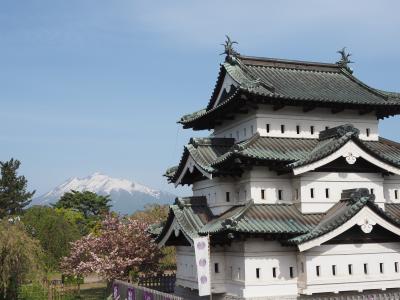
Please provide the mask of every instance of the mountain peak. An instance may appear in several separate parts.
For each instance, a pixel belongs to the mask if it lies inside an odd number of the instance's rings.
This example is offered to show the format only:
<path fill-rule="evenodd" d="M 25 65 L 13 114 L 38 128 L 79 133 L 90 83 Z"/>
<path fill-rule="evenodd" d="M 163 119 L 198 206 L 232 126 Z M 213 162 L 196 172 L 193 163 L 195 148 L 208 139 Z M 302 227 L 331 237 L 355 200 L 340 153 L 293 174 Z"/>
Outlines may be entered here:
<path fill-rule="evenodd" d="M 83 178 L 74 177 L 59 185 L 47 193 L 37 198 L 33 199 L 33 204 L 46 204 L 55 203 L 63 194 L 72 190 L 79 191 L 90 191 L 102 195 L 110 195 L 113 204 L 113 208 L 119 206 L 117 202 L 121 202 L 121 198 L 125 198 L 124 202 L 129 201 L 128 206 L 133 206 L 139 209 L 143 208 L 145 204 L 154 203 L 170 203 L 176 197 L 172 194 L 157 190 L 139 183 L 126 179 L 114 178 L 99 172 L 92 173 L 93 174 Z M 129 213 L 129 212 L 116 209 L 114 210 L 124 213 Z"/>

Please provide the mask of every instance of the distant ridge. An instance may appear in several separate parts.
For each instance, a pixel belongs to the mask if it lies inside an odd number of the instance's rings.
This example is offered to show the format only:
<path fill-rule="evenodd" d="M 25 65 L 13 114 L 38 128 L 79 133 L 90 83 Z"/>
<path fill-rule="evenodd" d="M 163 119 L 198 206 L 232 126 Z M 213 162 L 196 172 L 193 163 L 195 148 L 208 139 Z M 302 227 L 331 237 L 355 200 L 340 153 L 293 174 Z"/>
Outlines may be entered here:
<path fill-rule="evenodd" d="M 146 204 L 156 203 L 163 204 L 168 204 L 172 203 L 176 196 L 170 193 L 154 189 L 133 181 L 125 179 L 113 178 L 97 172 L 85 178 L 79 178 L 75 177 L 67 180 L 50 191 L 43 195 L 33 199 L 32 205 L 39 204 L 44 205 L 48 205 L 56 202 L 63 194 L 72 190 L 81 191 L 90 191 L 102 195 L 111 195 L 112 210 L 124 214 L 130 214 L 137 210 L 143 209 Z"/>

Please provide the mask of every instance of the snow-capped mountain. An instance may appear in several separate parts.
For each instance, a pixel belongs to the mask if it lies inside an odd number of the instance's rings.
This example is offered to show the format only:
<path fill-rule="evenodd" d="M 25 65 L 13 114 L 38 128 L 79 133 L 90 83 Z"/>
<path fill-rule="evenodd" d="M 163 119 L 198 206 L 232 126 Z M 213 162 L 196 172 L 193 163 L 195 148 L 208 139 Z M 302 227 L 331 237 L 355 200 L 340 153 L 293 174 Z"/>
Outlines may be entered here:
<path fill-rule="evenodd" d="M 147 204 L 155 203 L 164 204 L 168 204 L 172 203 L 176 196 L 170 193 L 154 189 L 130 180 L 125 179 L 113 178 L 100 173 L 94 173 L 93 175 L 83 178 L 73 178 L 66 181 L 47 193 L 32 200 L 32 205 L 39 204 L 43 205 L 55 203 L 63 194 L 72 190 L 79 191 L 90 191 L 102 195 L 110 195 L 113 210 L 123 214 L 129 214 L 137 210 L 141 209 Z"/>

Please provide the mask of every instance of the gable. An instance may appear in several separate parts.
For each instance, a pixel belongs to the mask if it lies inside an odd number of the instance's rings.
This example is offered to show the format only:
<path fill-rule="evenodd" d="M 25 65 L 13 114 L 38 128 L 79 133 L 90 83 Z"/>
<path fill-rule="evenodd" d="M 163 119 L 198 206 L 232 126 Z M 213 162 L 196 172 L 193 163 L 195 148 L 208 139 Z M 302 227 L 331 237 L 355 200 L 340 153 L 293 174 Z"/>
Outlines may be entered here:
<path fill-rule="evenodd" d="M 373 229 L 369 234 L 365 234 L 362 230 L 360 226 L 355 225 L 346 231 L 331 239 L 323 244 L 352 244 L 379 243 L 400 242 L 400 237 L 392 232 L 386 229 L 378 224 L 376 224 Z"/>
<path fill-rule="evenodd" d="M 338 159 L 343 157 L 349 165 L 354 165 L 357 161 L 357 159 L 361 158 L 367 161 L 371 164 L 379 168 L 395 174 L 400 175 L 400 168 L 394 166 L 384 161 L 375 154 L 373 155 L 362 148 L 351 139 L 345 143 L 345 144 L 335 151 L 329 154 L 309 163 L 302 165 L 293 168 L 294 175 L 297 175 L 318 169 Z"/>
<path fill-rule="evenodd" d="M 297 238 L 300 242 L 297 246 L 301 252 L 321 245 L 327 243 L 335 238 L 344 238 L 353 232 L 345 233 L 354 227 L 358 227 L 361 229 L 362 233 L 368 235 L 372 233 L 370 238 L 371 239 L 378 234 L 373 233 L 374 229 L 379 228 L 377 225 L 383 228 L 387 231 L 391 233 L 391 238 L 394 235 L 400 237 L 400 227 L 388 218 L 376 213 L 368 206 L 364 206 L 363 208 L 349 219 L 335 228 L 335 224 L 339 223 L 344 217 L 338 216 L 336 221 L 334 217 L 322 227 L 332 230 L 325 230 L 324 234 L 318 234 L 324 232 L 321 226 L 317 226 L 310 234 L 305 235 L 305 238 Z M 307 239 L 307 236 L 312 237 L 314 234 L 315 238 Z M 304 243 L 300 241 L 305 240 Z"/>

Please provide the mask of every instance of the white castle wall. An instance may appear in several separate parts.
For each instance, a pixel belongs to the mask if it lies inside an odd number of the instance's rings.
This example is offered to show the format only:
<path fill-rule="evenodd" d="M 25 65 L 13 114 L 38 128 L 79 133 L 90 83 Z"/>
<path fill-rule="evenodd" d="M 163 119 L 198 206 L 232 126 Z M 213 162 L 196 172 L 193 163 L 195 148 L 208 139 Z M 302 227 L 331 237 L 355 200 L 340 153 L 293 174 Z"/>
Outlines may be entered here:
<path fill-rule="evenodd" d="M 354 244 L 332 245 L 324 245 L 312 249 L 300 254 L 299 261 L 304 263 L 304 275 L 299 277 L 299 292 L 307 294 L 326 292 L 359 291 L 374 289 L 386 289 L 400 286 L 400 243 L 384 243 L 376 244 L 373 243 L 369 244 Z M 336 267 L 336 275 L 333 275 L 332 266 Z M 318 277 L 316 270 L 317 266 L 321 269 Z M 352 274 L 349 274 L 349 264 L 352 269 Z M 366 264 L 367 273 L 364 272 L 364 264 Z M 379 266 L 382 262 L 382 273 Z M 395 266 L 396 262 L 398 264 L 397 271 Z"/>
<path fill-rule="evenodd" d="M 379 135 L 378 128 L 378 121 L 375 115 L 371 114 L 360 115 L 356 110 L 346 110 L 337 114 L 332 114 L 330 109 L 320 108 L 304 113 L 300 107 L 286 107 L 277 111 L 273 110 L 272 106 L 268 105 L 263 105 L 256 111 L 247 115 L 236 115 L 234 120 L 227 120 L 221 125 L 214 128 L 213 136 L 218 137 L 235 138 L 237 142 L 245 140 L 252 136 L 252 133 L 258 132 L 262 136 L 300 138 L 318 138 L 319 132 L 325 130 L 327 126 L 330 128 L 345 124 L 352 124 L 360 130 L 360 138 L 364 140 L 378 140 Z M 284 125 L 284 133 L 281 132 L 281 125 Z M 313 125 L 314 133 L 310 132 Z M 269 124 L 269 133 L 267 130 L 267 124 Z M 299 126 L 299 133 L 297 133 L 297 126 Z M 367 128 L 370 134 L 367 137 Z"/>
<path fill-rule="evenodd" d="M 400 286 L 400 243 L 386 243 L 323 245 L 301 253 L 294 247 L 285 247 L 274 241 L 268 241 L 252 238 L 244 242 L 238 241 L 229 246 L 212 248 L 211 263 L 212 291 L 217 294 L 224 293 L 246 298 L 258 297 L 321 293 L 324 292 L 359 291 L 374 289 L 386 289 Z M 178 246 L 177 251 L 177 286 L 193 289 L 197 289 L 196 269 L 193 248 Z M 214 272 L 216 262 L 218 266 L 218 272 Z M 364 272 L 364 264 L 367 264 L 367 273 Z M 349 265 L 351 266 L 353 272 L 349 275 Z M 319 276 L 315 269 L 319 266 Z M 335 265 L 335 274 L 331 269 Z M 382 264 L 382 273 L 380 264 Z"/>
<path fill-rule="evenodd" d="M 279 175 L 265 167 L 253 167 L 253 169 L 244 173 L 240 178 L 233 178 L 230 177 L 207 179 L 193 184 L 193 196 L 207 196 L 208 204 L 215 215 L 219 215 L 235 205 L 244 204 L 251 200 L 257 203 L 263 204 L 282 203 L 295 203 L 303 213 L 320 213 L 326 211 L 340 200 L 343 189 L 362 188 L 367 188 L 376 195 L 375 201 L 380 207 L 384 208 L 384 203 L 400 203 L 400 176 L 396 175 L 387 176 L 383 176 L 379 173 L 364 173 L 310 172 L 296 176 L 288 174 L 283 175 Z M 227 202 L 227 191 L 229 194 L 229 202 Z"/>

